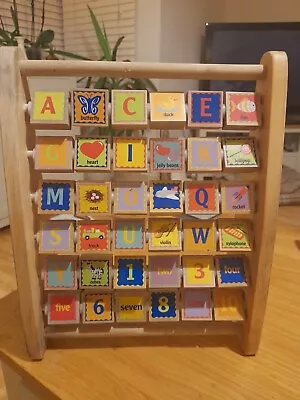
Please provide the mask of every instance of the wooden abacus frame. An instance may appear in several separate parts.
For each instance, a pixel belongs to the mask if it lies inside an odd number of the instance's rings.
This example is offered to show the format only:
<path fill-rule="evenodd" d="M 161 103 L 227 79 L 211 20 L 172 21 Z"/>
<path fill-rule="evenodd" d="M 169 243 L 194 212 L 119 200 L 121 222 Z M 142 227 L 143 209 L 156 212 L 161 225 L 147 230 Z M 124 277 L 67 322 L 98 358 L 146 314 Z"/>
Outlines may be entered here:
<path fill-rule="evenodd" d="M 287 83 L 287 58 L 284 52 L 269 52 L 264 55 L 260 65 L 214 65 L 104 62 L 90 61 L 28 61 L 21 49 L 13 47 L 0 47 L 0 116 L 3 152 L 12 239 L 21 311 L 25 337 L 29 353 L 32 359 L 42 359 L 46 345 L 39 281 L 37 270 L 35 234 L 37 230 L 31 198 L 41 174 L 32 168 L 32 160 L 28 160 L 28 151 L 33 150 L 35 146 L 35 134 L 25 110 L 25 104 L 31 100 L 27 78 L 31 76 L 84 76 L 139 77 L 175 79 L 257 80 L 256 92 L 262 95 L 264 112 L 263 125 L 251 134 L 259 137 L 260 166 L 255 178 L 257 186 L 256 198 L 257 202 L 257 211 L 255 215 L 254 232 L 256 247 L 252 255 L 251 267 L 252 283 L 246 292 L 247 318 L 244 323 L 224 322 L 199 322 L 196 328 L 182 323 L 170 323 L 170 329 L 157 323 L 156 329 L 145 332 L 141 329 L 123 329 L 117 335 L 166 334 L 235 334 L 243 336 L 243 354 L 254 355 L 258 350 L 266 306 L 276 229 L 276 219 L 279 201 L 285 118 Z M 92 330 L 76 334 L 64 333 L 63 337 L 96 337 L 100 334 Z"/>

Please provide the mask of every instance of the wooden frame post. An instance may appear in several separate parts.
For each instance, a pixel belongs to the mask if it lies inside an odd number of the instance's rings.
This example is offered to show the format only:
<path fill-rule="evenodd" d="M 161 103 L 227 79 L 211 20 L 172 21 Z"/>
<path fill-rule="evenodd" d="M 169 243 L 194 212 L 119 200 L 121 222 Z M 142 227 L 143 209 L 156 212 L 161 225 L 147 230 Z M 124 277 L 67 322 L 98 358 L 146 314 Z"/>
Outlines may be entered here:
<path fill-rule="evenodd" d="M 20 303 L 21 314 L 28 351 L 31 358 L 37 360 L 42 359 L 45 347 L 44 328 L 41 305 L 39 283 L 36 265 L 36 257 L 34 219 L 30 194 L 32 192 L 30 168 L 26 151 L 34 148 L 35 136 L 30 129 L 26 130 L 26 126 L 24 106 L 26 102 L 20 74 L 19 63 L 22 53 L 17 47 L 0 47 L 0 125 L 2 141 L 4 164 L 9 213 L 15 265 Z"/>
<path fill-rule="evenodd" d="M 262 96 L 263 102 L 263 124 L 258 133 L 259 145 L 260 169 L 256 195 L 257 203 L 257 213 L 255 217 L 254 229 L 255 249 L 252 260 L 252 283 L 248 290 L 248 318 L 245 328 L 244 354 L 253 355 L 258 351 L 266 308 L 274 248 L 276 232 L 276 223 L 279 205 L 284 135 L 285 129 L 285 116 L 287 92 L 287 77 L 288 71 L 287 56 L 282 52 L 267 52 L 260 61 L 266 72 L 265 79 L 257 82 L 256 92 Z"/>

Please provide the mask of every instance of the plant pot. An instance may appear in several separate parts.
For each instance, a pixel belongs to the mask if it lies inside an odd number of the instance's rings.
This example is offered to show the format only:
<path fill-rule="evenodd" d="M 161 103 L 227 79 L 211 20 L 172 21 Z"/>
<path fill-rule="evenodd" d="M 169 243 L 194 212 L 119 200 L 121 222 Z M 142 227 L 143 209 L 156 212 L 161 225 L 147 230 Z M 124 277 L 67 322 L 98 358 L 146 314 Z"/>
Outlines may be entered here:
<path fill-rule="evenodd" d="M 28 59 L 31 60 L 41 60 L 42 58 L 42 52 L 40 48 L 36 47 L 30 47 L 26 48 L 26 54 Z"/>

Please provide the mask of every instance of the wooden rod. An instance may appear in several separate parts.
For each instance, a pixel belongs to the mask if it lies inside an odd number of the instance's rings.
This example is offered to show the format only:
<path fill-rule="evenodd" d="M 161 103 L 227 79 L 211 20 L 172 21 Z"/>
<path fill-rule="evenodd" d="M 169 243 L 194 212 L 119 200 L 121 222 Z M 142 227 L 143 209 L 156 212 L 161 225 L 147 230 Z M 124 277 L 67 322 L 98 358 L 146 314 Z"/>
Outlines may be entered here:
<path fill-rule="evenodd" d="M 106 331 L 89 330 L 81 331 L 78 330 L 74 331 L 63 331 L 47 328 L 45 334 L 46 339 L 72 338 L 73 339 L 95 338 L 106 337 L 141 337 L 158 336 L 162 335 L 166 336 L 182 335 L 186 336 L 201 335 L 239 335 L 243 325 L 242 321 L 235 322 L 229 321 L 210 321 L 204 322 L 205 321 L 199 323 L 186 326 L 180 326 L 171 328 L 167 327 L 154 328 L 147 330 L 143 328 L 120 328 L 122 327 L 112 328 Z M 149 327 L 148 323 L 146 327 Z"/>
<path fill-rule="evenodd" d="M 264 79 L 264 69 L 263 65 L 247 65 L 221 64 L 217 65 L 213 64 L 196 64 L 162 63 L 130 62 L 85 61 L 56 60 L 22 60 L 19 65 L 22 76 L 100 76 L 138 78 L 177 79 L 236 80 L 260 80 Z"/>

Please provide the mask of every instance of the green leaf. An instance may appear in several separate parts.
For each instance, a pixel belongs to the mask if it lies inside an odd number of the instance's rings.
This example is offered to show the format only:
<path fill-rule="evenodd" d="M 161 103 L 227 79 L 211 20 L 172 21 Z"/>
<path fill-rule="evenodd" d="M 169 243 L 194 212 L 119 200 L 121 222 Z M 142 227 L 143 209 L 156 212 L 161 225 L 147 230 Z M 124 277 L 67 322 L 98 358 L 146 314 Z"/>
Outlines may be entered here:
<path fill-rule="evenodd" d="M 7 31 L 0 29 L 0 35 L 7 44 L 12 45 L 14 45 L 14 40 L 11 39 L 10 35 Z"/>
<path fill-rule="evenodd" d="M 53 50 L 53 53 L 57 55 L 59 55 L 65 57 L 81 60 L 85 60 L 90 61 L 92 60 L 88 58 L 80 55 L 78 55 L 74 53 L 63 51 L 57 50 Z"/>
<path fill-rule="evenodd" d="M 94 86 L 95 89 L 100 89 L 105 88 L 106 82 L 107 82 L 107 78 L 106 77 L 102 77 L 100 78 L 99 78 L 96 82 Z"/>
<path fill-rule="evenodd" d="M 90 88 L 92 79 L 92 77 L 88 77 L 86 85 L 86 88 Z"/>
<path fill-rule="evenodd" d="M 14 0 L 14 9 L 11 5 L 10 9 L 13 22 L 15 30 L 16 36 L 20 36 L 19 25 L 18 19 L 18 15 L 17 10 L 16 3 Z"/>
<path fill-rule="evenodd" d="M 125 37 L 126 36 L 121 36 L 117 41 L 113 49 L 111 61 L 116 61 L 117 59 L 117 53 L 119 48 L 123 41 Z"/>
<path fill-rule="evenodd" d="M 89 10 L 92 21 L 96 34 L 99 44 L 101 50 L 107 61 L 111 61 L 111 52 L 108 40 L 101 28 L 95 15 L 91 8 L 87 6 Z"/>
<path fill-rule="evenodd" d="M 3 30 L 5 30 L 5 27 L 3 21 L 2 16 L 0 16 L 1 25 Z"/>
<path fill-rule="evenodd" d="M 47 30 L 40 32 L 40 33 L 36 41 L 36 44 L 35 44 L 37 47 L 42 46 L 49 45 L 54 39 L 54 31 L 52 30 Z"/>

